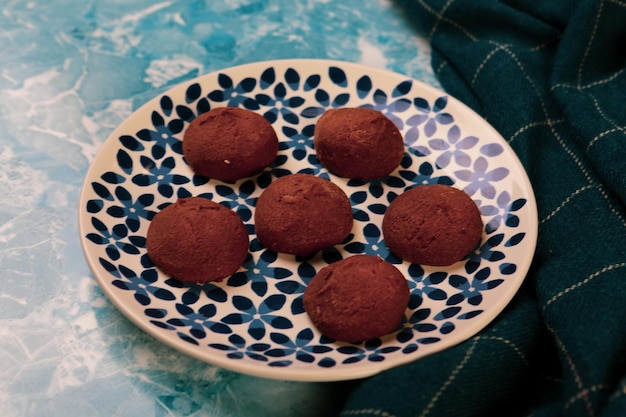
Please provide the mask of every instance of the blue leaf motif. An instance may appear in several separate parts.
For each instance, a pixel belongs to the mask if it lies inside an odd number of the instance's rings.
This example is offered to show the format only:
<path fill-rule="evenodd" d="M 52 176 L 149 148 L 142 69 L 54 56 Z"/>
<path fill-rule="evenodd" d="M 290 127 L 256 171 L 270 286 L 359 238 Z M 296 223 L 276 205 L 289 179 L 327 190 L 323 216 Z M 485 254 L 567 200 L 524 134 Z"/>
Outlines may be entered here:
<path fill-rule="evenodd" d="M 128 135 L 123 135 L 119 137 L 120 143 L 126 148 L 132 151 L 137 151 L 141 152 L 145 149 L 143 145 L 132 136 Z"/>
<path fill-rule="evenodd" d="M 437 314 L 434 318 L 434 320 L 438 320 L 437 321 L 449 319 L 455 316 L 462 310 L 461 307 L 455 306 L 451 307 L 446 308 Z"/>
<path fill-rule="evenodd" d="M 522 198 L 514 201 L 511 205 L 511 211 L 515 211 L 514 212 L 519 210 L 526 204 L 527 200 Z"/>
<path fill-rule="evenodd" d="M 523 233 L 519 233 L 511 237 L 505 244 L 506 247 L 510 247 L 518 245 L 524 238 L 525 237 L 525 233 L 521 232 Z"/>
<path fill-rule="evenodd" d="M 286 71 L 284 76 L 285 80 L 293 91 L 299 89 L 300 77 L 297 71 L 292 68 L 288 68 Z"/>
<path fill-rule="evenodd" d="M 503 153 L 505 149 L 499 144 L 494 143 L 490 144 L 484 145 L 480 148 L 480 153 L 486 156 L 492 157 L 497 156 Z"/>
<path fill-rule="evenodd" d="M 304 87 L 304 91 L 309 91 L 313 89 L 318 87 L 321 81 L 321 77 L 319 75 L 315 74 L 310 76 L 306 79 Z"/>
<path fill-rule="evenodd" d="M 340 107 L 344 106 L 348 103 L 350 98 L 349 94 L 339 94 L 333 101 L 332 103 L 332 107 Z"/>
<path fill-rule="evenodd" d="M 101 177 L 104 181 L 110 184 L 120 184 L 125 182 L 126 178 L 114 172 L 109 171 L 109 172 L 104 173 Z"/>
<path fill-rule="evenodd" d="M 359 191 L 355 192 L 350 195 L 350 199 L 351 203 L 355 205 L 363 203 L 368 197 L 368 193 L 364 191 Z"/>
<path fill-rule="evenodd" d="M 114 276 L 120 279 L 120 275 L 118 269 L 111 263 L 105 259 L 103 258 L 99 258 L 99 261 L 102 267 L 108 272 Z"/>
<path fill-rule="evenodd" d="M 176 105 L 176 110 L 178 117 L 183 120 L 190 122 L 196 118 L 195 114 L 189 107 L 182 105 Z"/>
<path fill-rule="evenodd" d="M 88 233 L 85 237 L 89 240 L 96 244 L 100 244 L 99 245 L 107 243 L 108 241 L 106 238 L 100 235 L 93 233 Z"/>
<path fill-rule="evenodd" d="M 388 108 L 391 113 L 396 113 L 403 112 L 407 110 L 411 107 L 411 103 L 409 100 L 405 99 L 399 99 L 389 104 Z M 397 119 L 394 119 L 394 121 L 398 121 L 398 128 L 402 128 L 403 124 L 401 120 Z M 390 114 L 388 117 L 393 119 Z"/>
<path fill-rule="evenodd" d="M 446 279 L 448 275 L 447 273 L 442 271 L 437 271 L 439 272 L 434 272 L 432 273 L 425 279 L 425 283 L 429 285 L 436 285 L 441 283 Z"/>
<path fill-rule="evenodd" d="M 457 293 L 459 294 L 455 294 L 448 298 L 447 302 L 446 300 L 446 305 L 455 305 L 459 304 L 464 301 L 466 297 L 465 296 L 463 293 Z"/>
<path fill-rule="evenodd" d="M 233 296 L 232 300 L 233 304 L 238 310 L 243 311 L 247 313 L 255 312 L 255 310 L 253 302 L 249 299 L 247 297 L 236 295 L 237 296 Z"/>
<path fill-rule="evenodd" d="M 438 112 L 442 110 L 447 106 L 448 98 L 447 96 L 444 96 L 437 99 L 434 104 L 433 109 L 434 112 Z"/>
<path fill-rule="evenodd" d="M 203 98 L 198 101 L 196 108 L 196 113 L 199 115 L 210 111 L 211 107 L 210 103 L 207 98 Z M 181 133 L 184 127 L 184 123 L 180 119 L 176 119 L 171 121 L 168 125 L 169 129 L 174 133 Z"/>
<path fill-rule="evenodd" d="M 165 289 L 158 289 L 153 293 L 155 297 L 162 300 L 171 301 L 176 299 L 176 296 L 171 292 Z"/>
<path fill-rule="evenodd" d="M 421 338 L 417 340 L 418 343 L 425 344 L 432 344 L 441 341 L 441 339 L 437 337 L 428 337 L 426 338 Z"/>
<path fill-rule="evenodd" d="M 416 108 L 425 112 L 430 112 L 430 106 L 428 103 L 428 101 L 423 98 L 419 97 L 415 97 L 413 103 Z"/>
<path fill-rule="evenodd" d="M 203 287 L 203 291 L 210 300 L 221 303 L 226 302 L 228 298 L 227 292 L 223 289 L 215 285 L 208 283 Z"/>
<path fill-rule="evenodd" d="M 345 73 L 341 68 L 332 66 L 329 69 L 329 76 L 332 82 L 337 85 L 341 87 L 347 87 L 347 77 Z"/>
<path fill-rule="evenodd" d="M 96 230 L 101 231 L 99 232 L 104 232 L 108 231 L 108 229 L 106 225 L 99 219 L 96 217 L 92 217 L 92 224 Z"/>
<path fill-rule="evenodd" d="M 94 214 L 95 214 L 101 211 L 104 206 L 104 204 L 102 200 L 89 200 L 86 204 L 86 208 L 87 212 Z"/>
<path fill-rule="evenodd" d="M 474 280 L 483 281 L 488 278 L 491 274 L 491 270 L 489 267 L 485 267 L 477 272 L 474 277 Z"/>
<path fill-rule="evenodd" d="M 271 67 L 267 69 L 261 74 L 260 80 L 260 84 L 262 89 L 266 89 L 270 86 L 275 82 L 276 78 L 275 72 L 273 67 Z"/>
<path fill-rule="evenodd" d="M 476 310 L 461 314 L 458 317 L 458 319 L 463 320 L 468 320 L 473 318 L 477 316 L 483 312 L 483 310 Z"/>
<path fill-rule="evenodd" d="M 369 76 L 365 75 L 358 80 L 356 84 L 357 90 L 357 94 L 359 98 L 363 98 L 367 96 L 372 89 L 373 85 L 371 80 Z"/>
<path fill-rule="evenodd" d="M 187 103 L 192 103 L 198 99 L 201 95 L 202 92 L 201 87 L 198 83 L 192 83 L 187 89 L 185 93 L 185 98 Z"/>
<path fill-rule="evenodd" d="M 392 97 L 397 97 L 405 95 L 409 93 L 411 89 L 413 84 L 411 80 L 407 80 L 407 81 L 402 82 L 395 87 L 392 93 Z"/>
<path fill-rule="evenodd" d="M 133 168 L 133 164 L 132 160 L 128 154 L 124 150 L 120 149 L 117 154 L 116 157 L 118 165 L 126 174 L 130 174 L 132 172 Z"/>
<path fill-rule="evenodd" d="M 221 73 L 219 74 L 218 75 L 218 83 L 221 87 L 225 89 L 232 88 L 233 86 L 233 81 L 228 75 Z"/>
<path fill-rule="evenodd" d="M 303 293 L 306 287 L 297 281 L 293 281 L 282 281 L 276 284 L 276 288 L 281 292 L 285 294 L 292 294 Z"/>
<path fill-rule="evenodd" d="M 303 304 L 303 298 L 302 296 L 295 298 L 290 307 L 292 315 L 296 315 L 305 313 L 305 310 Z"/>
<path fill-rule="evenodd" d="M 92 188 L 97 195 L 103 199 L 110 201 L 114 200 L 111 194 L 107 188 L 101 184 L 96 182 L 92 182 Z"/>
<path fill-rule="evenodd" d="M 223 322 L 228 324 L 235 325 L 242 324 L 247 322 L 251 320 L 249 316 L 245 316 L 241 314 L 237 313 L 231 313 L 221 319 Z"/>
<path fill-rule="evenodd" d="M 269 312 L 274 311 L 281 309 L 284 305 L 286 301 L 286 297 L 282 294 L 274 294 L 265 299 L 261 304 L 259 308 L 259 314 L 265 314 Z"/>
<path fill-rule="evenodd" d="M 318 363 L 319 366 L 325 368 L 330 368 L 336 365 L 336 361 L 333 359 L 329 357 L 327 358 L 322 358 Z"/>
<path fill-rule="evenodd" d="M 374 238 L 378 238 L 381 236 L 381 232 L 377 225 L 373 223 L 369 223 L 364 227 L 363 231 L 365 236 L 367 237 Z"/>
<path fill-rule="evenodd" d="M 292 323 L 288 318 L 281 316 L 272 316 L 270 321 L 269 324 L 273 327 L 277 329 L 288 329 L 293 328 L 293 324 Z"/>
<path fill-rule="evenodd" d="M 253 91 L 256 86 L 256 79 L 251 77 L 248 77 L 243 79 L 240 83 L 240 87 L 242 92 L 248 93 L 252 91 Z"/>
<path fill-rule="evenodd" d="M 160 100 L 159 103 L 161 108 L 166 116 L 170 116 L 173 108 L 173 102 L 169 96 L 167 95 L 163 95 Z"/>
<path fill-rule="evenodd" d="M 150 317 L 155 318 L 161 319 L 167 316 L 167 311 L 166 309 L 148 308 L 144 310 L 144 314 Z"/>
<path fill-rule="evenodd" d="M 156 126 L 164 126 L 165 122 L 163 118 L 157 111 L 153 111 L 151 115 L 151 120 L 153 125 Z"/>
<path fill-rule="evenodd" d="M 468 288 L 469 286 L 469 282 L 466 277 L 460 275 L 452 274 L 449 278 L 449 282 L 452 287 L 457 288 Z"/>
<path fill-rule="evenodd" d="M 330 95 L 324 90 L 320 89 L 316 91 L 315 95 L 315 99 L 323 106 L 329 106 L 330 104 Z M 323 110 L 325 109 L 321 108 L 321 112 L 325 111 Z"/>
<path fill-rule="evenodd" d="M 504 263 L 499 266 L 499 268 L 500 272 L 504 275 L 510 275 L 515 273 L 518 267 L 514 264 L 508 263 Z"/>
<path fill-rule="evenodd" d="M 384 215 L 385 211 L 386 213 L 387 206 L 383 204 L 372 204 L 368 206 L 368 209 L 375 214 Z"/>
<path fill-rule="evenodd" d="M 494 289 L 504 282 L 504 280 L 502 279 L 495 279 L 490 281 L 489 281 L 486 283 L 488 291 L 489 290 Z"/>

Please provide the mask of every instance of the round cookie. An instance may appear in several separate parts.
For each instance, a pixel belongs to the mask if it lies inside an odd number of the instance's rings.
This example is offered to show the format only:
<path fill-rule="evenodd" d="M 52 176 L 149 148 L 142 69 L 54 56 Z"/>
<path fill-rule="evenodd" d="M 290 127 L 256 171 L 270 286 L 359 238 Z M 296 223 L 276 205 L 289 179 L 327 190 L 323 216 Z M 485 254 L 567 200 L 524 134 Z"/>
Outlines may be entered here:
<path fill-rule="evenodd" d="M 324 335 L 338 341 L 359 342 L 383 336 L 393 331 L 402 321 L 410 296 L 408 283 L 400 271 L 390 263 L 376 256 L 368 255 L 355 255 L 329 265 L 321 269 L 310 282 L 304 292 L 304 308 L 314 324 Z"/>
<path fill-rule="evenodd" d="M 261 194 L 257 200 L 254 217 L 256 233 L 261 244 L 273 251 L 303 256 L 310 255 L 320 250 L 342 242 L 351 231 L 353 222 L 352 209 L 347 195 L 335 184 L 325 179 L 308 174 L 291 174 L 280 178 L 271 183 Z"/>
<path fill-rule="evenodd" d="M 272 126 L 263 116 L 246 109 L 234 107 L 221 107 L 200 115 L 190 123 L 184 133 L 182 146 L 185 159 L 195 173 L 204 176 L 230 182 L 255 174 L 271 164 L 275 160 L 278 150 L 278 138 Z"/>
<path fill-rule="evenodd" d="M 146 242 L 148 255 L 154 264 L 170 276 L 184 282 L 199 283 L 222 280 L 237 271 L 244 261 L 248 253 L 249 240 L 247 230 L 240 217 L 234 212 L 226 207 L 207 199 L 199 197 L 180 198 L 156 214 L 149 225 Z"/>
<path fill-rule="evenodd" d="M 403 193 L 392 201 L 383 217 L 382 228 L 384 239 L 391 252 L 404 260 L 414 263 L 435 266 L 448 266 L 464 258 L 480 242 L 483 227 L 480 210 L 472 199 L 465 192 L 453 187 L 439 184 L 435 185 L 418 186 Z"/>
<path fill-rule="evenodd" d="M 364 108 L 338 108 L 325 111 L 315 125 L 314 146 L 318 159 L 331 172 L 342 177 L 360 179 L 374 179 L 387 176 L 399 166 L 404 153 L 403 137 L 394 123 L 380 112 L 372 109 Z"/>

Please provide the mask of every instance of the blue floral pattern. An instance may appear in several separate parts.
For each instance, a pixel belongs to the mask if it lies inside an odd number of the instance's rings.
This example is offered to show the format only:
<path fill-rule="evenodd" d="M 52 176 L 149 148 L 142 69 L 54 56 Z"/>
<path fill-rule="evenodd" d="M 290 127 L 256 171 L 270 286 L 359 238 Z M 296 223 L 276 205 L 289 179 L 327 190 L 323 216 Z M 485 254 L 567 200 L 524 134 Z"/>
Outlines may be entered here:
<path fill-rule="evenodd" d="M 479 118 L 472 124 L 457 122 L 455 114 L 465 108 L 446 94 L 402 76 L 331 61 L 277 61 L 273 63 L 259 63 L 207 75 L 183 85 L 153 100 L 145 110 L 136 112 L 117 135 L 108 140 L 88 174 L 81 200 L 81 226 L 86 254 L 95 275 L 110 297 L 134 310 L 143 327 L 176 345 L 182 344 L 206 360 L 254 374 L 294 379 L 303 371 L 308 379 L 341 379 L 351 369 L 361 376 L 419 357 L 467 338 L 465 323 L 479 321 L 483 326 L 498 313 L 494 299 L 511 296 L 523 280 L 534 245 L 536 222 L 532 192 L 519 165 L 500 137 L 495 137 Z M 357 344 L 338 343 L 320 334 L 310 322 L 302 305 L 303 291 L 316 272 L 327 264 L 358 253 L 374 254 L 396 265 L 406 276 L 412 293 L 404 321 L 391 335 Z M 179 198 L 192 195 L 210 198 L 238 213 L 250 233 L 250 251 L 240 270 L 221 282 L 190 285 L 162 275 L 146 255 L 145 236 L 150 221 L 157 212 Z M 448 184 L 462 189 L 474 198 L 480 208 L 485 226 L 483 241 L 464 260 L 446 269 L 405 263 L 387 249 L 380 225 L 388 204 L 405 190 L 425 184 Z M 341 244 L 304 259 L 266 250 L 256 239 L 253 218 L 257 197 L 276 178 L 301 171 L 330 179 L 345 190 L 352 205 L 355 222 L 352 234 Z M 274 163 L 260 174 L 231 184 L 194 175 L 182 156 L 182 137 L 185 127 L 200 114 L 220 106 L 239 106 L 262 114 L 272 124 L 280 138 L 279 153 Z M 326 109 L 345 106 L 374 108 L 386 114 L 403 132 L 407 149 L 400 165 L 389 177 L 371 181 L 338 178 L 327 171 L 314 154 L 315 121 Z"/>

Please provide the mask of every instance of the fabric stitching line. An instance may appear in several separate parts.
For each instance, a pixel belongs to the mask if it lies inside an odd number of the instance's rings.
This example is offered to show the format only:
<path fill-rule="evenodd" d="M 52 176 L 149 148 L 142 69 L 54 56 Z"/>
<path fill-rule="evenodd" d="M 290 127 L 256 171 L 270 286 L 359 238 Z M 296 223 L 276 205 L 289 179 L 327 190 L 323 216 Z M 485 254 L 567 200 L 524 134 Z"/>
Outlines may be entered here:
<path fill-rule="evenodd" d="M 626 395 L 626 380 L 622 380 L 621 384 L 620 382 L 620 387 L 610 396 L 608 401 L 611 402 L 616 400 Z"/>
<path fill-rule="evenodd" d="M 602 118 L 615 127 L 620 127 L 617 123 L 609 118 L 605 113 L 601 107 L 600 104 L 597 99 L 593 94 L 588 93 L 587 95 L 591 98 L 597 111 Z"/>
<path fill-rule="evenodd" d="M 544 126 L 548 126 L 551 124 L 557 124 L 561 123 L 565 121 L 564 117 L 563 119 L 560 119 L 552 121 L 553 120 L 540 121 L 529 123 L 519 129 L 507 140 L 510 144 L 514 140 L 515 140 L 517 136 L 521 134 L 525 131 L 531 128 L 535 127 Z"/>
<path fill-rule="evenodd" d="M 467 362 L 472 355 L 478 342 L 478 338 L 475 338 L 473 343 L 467 350 L 465 355 L 461 361 L 454 370 L 453 370 L 448 378 L 433 397 L 430 402 L 424 410 L 420 415 L 420 417 L 425 417 L 430 411 L 434 406 L 441 396 L 443 392 L 447 389 Z"/>
<path fill-rule="evenodd" d="M 622 214 L 618 212 L 614 204 L 606 191 L 602 188 L 602 184 L 598 184 L 584 166 L 580 158 L 568 147 L 559 134 L 554 128 L 554 124 L 548 116 L 547 106 L 534 81 L 526 72 L 523 66 L 513 51 L 511 51 L 507 46 L 502 49 L 508 53 L 522 72 L 534 90 L 538 99 L 541 104 L 542 111 L 548 120 L 548 125 L 553 136 L 557 141 L 568 156 L 574 161 L 589 184 L 597 185 L 599 193 L 606 201 L 611 212 L 626 226 L 626 220 Z"/>
<path fill-rule="evenodd" d="M 604 267 L 601 269 L 593 273 L 583 280 L 578 282 L 563 290 L 556 294 L 548 300 L 542 309 L 545 312 L 548 306 L 559 298 L 591 281 L 599 276 L 604 273 L 626 267 L 626 262 L 622 262 L 620 263 L 612 264 Z"/>
<path fill-rule="evenodd" d="M 588 144 L 585 151 L 589 151 L 594 144 L 603 137 L 615 132 L 619 131 L 623 132 L 626 131 L 626 126 L 621 126 L 623 127 L 616 127 L 612 129 L 607 130 L 603 132 L 602 132 L 591 140 Z"/>
<path fill-rule="evenodd" d="M 551 44 L 559 41 L 561 37 L 562 36 L 558 35 L 553 38 L 548 40 L 543 43 L 539 44 L 536 46 L 531 48 L 530 50 L 534 52 L 536 52 Z"/>
<path fill-rule="evenodd" d="M 492 41 L 488 42 L 497 46 L 497 48 L 492 51 L 486 56 L 484 60 L 478 67 L 474 73 L 474 75 L 472 78 L 472 84 L 474 84 L 479 73 L 486 64 L 488 60 L 492 58 L 497 52 L 506 49 L 512 45 L 506 44 L 501 44 L 497 42 Z M 558 38 L 555 38 L 536 46 L 531 49 L 531 51 L 536 52 L 555 41 Z"/>
<path fill-rule="evenodd" d="M 599 186 L 597 187 L 598 191 L 605 200 L 607 201 L 608 207 L 613 214 L 621 221 L 623 226 L 626 227 L 626 220 L 622 214 L 618 210 L 615 205 L 611 200 L 611 198 L 603 187 Z"/>
<path fill-rule="evenodd" d="M 564 356 L 573 375 L 577 388 L 581 391 L 588 413 L 589 417 L 594 417 L 595 415 L 589 399 L 588 392 L 583 392 L 583 384 L 580 376 L 578 372 L 571 356 L 567 350 L 566 346 L 563 343 L 558 336 L 555 330 L 550 325 L 546 324 L 547 329 L 552 333 L 559 348 L 563 353 Z"/>
<path fill-rule="evenodd" d="M 512 342 L 508 339 L 506 339 L 500 336 L 490 336 L 488 337 L 480 336 L 476 338 L 478 339 L 487 340 L 493 340 L 498 341 L 503 343 L 509 347 L 519 356 L 523 363 L 527 366 L 529 366 L 529 363 L 527 359 L 520 349 Z"/>
<path fill-rule="evenodd" d="M 596 86 L 609 83 L 621 75 L 624 71 L 624 69 L 620 69 L 620 70 L 616 72 L 608 77 L 595 81 L 585 85 L 576 86 L 565 83 L 558 83 L 554 85 L 550 88 L 550 91 L 553 91 L 559 88 L 573 88 L 580 91 L 592 88 Z"/>
<path fill-rule="evenodd" d="M 586 179 L 589 184 L 597 187 L 599 193 L 606 201 L 611 212 L 626 226 L 626 220 L 622 214 L 617 210 L 612 200 L 602 185 L 593 179 L 588 171 L 584 167 L 579 157 L 568 147 L 560 136 L 553 127 L 553 123 L 549 123 L 550 129 L 554 137 L 561 146 L 565 153 L 570 156 Z"/>
<path fill-rule="evenodd" d="M 349 410 L 341 412 L 341 415 L 371 415 L 383 417 L 395 417 L 395 416 L 387 412 L 383 411 L 379 409 L 373 409 L 368 409 Z"/>
<path fill-rule="evenodd" d="M 604 6 L 604 0 L 602 0 L 599 5 L 599 7 L 597 12 L 595 18 L 594 26 L 586 48 L 580 63 L 578 70 L 577 79 L 577 84 L 579 88 L 582 82 L 582 78 L 583 68 L 585 64 L 596 36 L 599 24 L 600 17 L 602 13 Z"/>
<path fill-rule="evenodd" d="M 566 154 L 570 156 L 575 163 L 577 165 L 584 176 L 589 183 L 594 183 L 593 179 L 589 173 L 584 167 L 580 159 L 574 153 L 565 143 L 561 137 L 555 129 L 553 124 L 550 119 L 548 126 L 554 137 L 561 146 L 566 153 Z M 544 113 L 547 117 L 547 112 L 544 107 Z M 542 106 L 546 106 L 545 105 L 542 99 Z"/>
<path fill-rule="evenodd" d="M 619 221 L 621 221 L 623 226 L 626 227 L 626 220 L 623 215 L 619 212 L 615 206 L 611 201 L 611 199 L 604 188 L 600 185 L 596 184 L 595 185 L 589 184 L 577 190 L 568 197 L 556 208 L 545 218 L 538 223 L 542 224 L 545 223 L 567 204 L 571 198 L 579 193 L 588 189 L 593 188 L 597 189 L 603 199 L 607 202 L 609 210 L 615 215 Z"/>
<path fill-rule="evenodd" d="M 585 175 L 585 176 L 591 183 L 591 178 L 575 155 L 567 148 L 558 134 L 553 128 L 554 122 L 549 118 L 546 103 L 539 91 L 539 89 L 533 79 L 528 74 L 514 52 L 512 51 L 505 45 L 500 44 L 503 50 L 508 53 L 532 87 L 541 105 L 542 112 L 546 116 L 551 132 L 564 149 L 568 155 L 574 159 L 581 170 Z M 497 45 L 498 43 L 492 42 Z"/>
<path fill-rule="evenodd" d="M 589 394 L 595 392 L 608 388 L 608 385 L 604 384 L 598 384 L 582 390 L 575 395 L 571 397 L 565 402 L 564 406 L 564 410 L 566 410 L 570 407 L 577 401 L 586 396 L 588 397 Z"/>
<path fill-rule="evenodd" d="M 448 62 L 446 61 L 442 61 L 442 62 L 435 71 L 435 73 L 439 74 L 443 69 L 444 68 L 448 65 Z"/>
<path fill-rule="evenodd" d="M 618 0 L 607 0 L 612 3 L 613 3 L 622 7 L 626 7 L 626 2 L 625 2 Z"/>
<path fill-rule="evenodd" d="M 504 45 L 496 45 L 497 47 L 489 53 L 477 68 L 471 81 L 471 85 L 475 85 L 474 84 L 479 74 L 482 69 L 491 58 L 499 51 L 505 49 Z"/>
<path fill-rule="evenodd" d="M 558 134 L 553 128 L 554 123 L 549 116 L 547 109 L 547 104 L 540 93 L 539 89 L 533 79 L 529 76 L 524 67 L 514 52 L 509 49 L 507 45 L 500 44 L 496 42 L 491 41 L 491 43 L 501 46 L 502 50 L 506 52 L 512 59 L 530 84 L 536 95 L 536 96 L 541 104 L 541 109 L 547 120 L 547 124 L 550 128 L 550 130 L 554 136 L 564 149 L 568 155 L 574 159 L 587 178 L 588 178 L 591 183 L 591 178 L 586 172 L 574 154 L 567 148 Z"/>
<path fill-rule="evenodd" d="M 603 185 L 597 183 L 591 176 L 589 172 L 585 169 L 580 159 L 565 143 L 559 134 L 554 128 L 554 124 L 548 116 L 547 106 L 539 91 L 538 87 L 532 79 L 526 72 L 523 66 L 515 54 L 509 48 L 505 47 L 502 49 L 508 53 L 525 76 L 535 92 L 541 104 L 541 108 L 548 121 L 548 126 L 553 136 L 561 146 L 566 153 L 576 164 L 586 179 L 588 183 L 598 185 L 598 191 L 607 202 L 610 209 L 626 227 L 626 221 L 622 215 L 618 212 L 607 193 L 600 187 Z"/>
<path fill-rule="evenodd" d="M 462 32 L 467 36 L 473 41 L 477 41 L 477 39 L 474 35 L 461 25 L 457 22 L 453 20 L 443 16 L 441 13 L 436 11 L 423 0 L 419 0 L 419 4 L 427 11 L 434 15 L 438 18 L 438 21 L 443 21 L 450 24 L 458 29 Z M 431 40 L 432 36 L 434 36 L 434 33 L 432 33 L 428 40 Z"/>
<path fill-rule="evenodd" d="M 428 39 L 431 39 L 434 34 L 438 28 L 439 24 L 441 21 L 441 19 L 448 8 L 454 1 L 455 0 L 448 0 L 448 1 L 441 10 L 437 16 L 438 17 L 433 26 L 429 34 Z"/>
<path fill-rule="evenodd" d="M 551 213 L 547 215 L 544 219 L 540 220 L 540 224 L 543 224 L 555 215 L 570 202 L 573 198 L 577 196 L 584 191 L 595 188 L 597 188 L 592 185 L 587 185 L 580 188 L 575 191 L 562 201 L 560 205 L 554 209 Z"/>

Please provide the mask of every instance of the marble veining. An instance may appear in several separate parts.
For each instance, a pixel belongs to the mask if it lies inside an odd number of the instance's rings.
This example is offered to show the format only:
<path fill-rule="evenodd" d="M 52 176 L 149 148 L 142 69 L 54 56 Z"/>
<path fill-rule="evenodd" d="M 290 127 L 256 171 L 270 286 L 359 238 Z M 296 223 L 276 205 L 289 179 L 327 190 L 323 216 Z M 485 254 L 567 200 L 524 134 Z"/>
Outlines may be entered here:
<path fill-rule="evenodd" d="M 359 62 L 400 72 L 437 86 L 430 67 L 428 46 L 392 1 L 286 0 L 163 1 L 81 0 L 11 0 L 0 4 L 0 142 L 0 378 L 0 416 L 22 416 L 292 416 L 330 415 L 337 409 L 336 385 L 262 380 L 221 369 L 180 354 L 139 330 L 111 305 L 93 279 L 83 257 L 77 227 L 77 203 L 86 169 L 112 130 L 142 104 L 180 82 L 214 70 L 254 61 L 288 58 L 328 58 Z"/>

